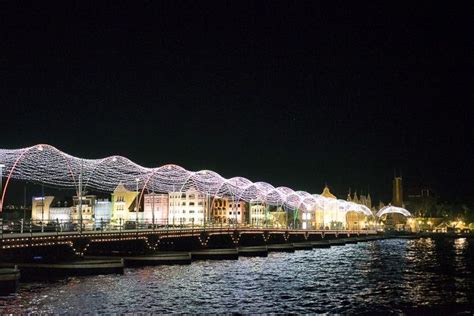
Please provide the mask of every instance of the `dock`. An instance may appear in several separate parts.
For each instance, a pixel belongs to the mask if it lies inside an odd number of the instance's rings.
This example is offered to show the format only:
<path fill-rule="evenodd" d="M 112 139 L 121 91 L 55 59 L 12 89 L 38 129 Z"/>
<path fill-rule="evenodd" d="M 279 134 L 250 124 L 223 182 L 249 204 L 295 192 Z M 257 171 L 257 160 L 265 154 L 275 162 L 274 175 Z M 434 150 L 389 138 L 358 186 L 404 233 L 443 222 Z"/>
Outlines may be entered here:
<path fill-rule="evenodd" d="M 16 293 L 16 292 L 18 288 L 20 276 L 20 272 L 17 267 L 17 266 L 12 267 L 14 268 L 0 268 L 0 295 L 3 296 L 11 294 Z"/>

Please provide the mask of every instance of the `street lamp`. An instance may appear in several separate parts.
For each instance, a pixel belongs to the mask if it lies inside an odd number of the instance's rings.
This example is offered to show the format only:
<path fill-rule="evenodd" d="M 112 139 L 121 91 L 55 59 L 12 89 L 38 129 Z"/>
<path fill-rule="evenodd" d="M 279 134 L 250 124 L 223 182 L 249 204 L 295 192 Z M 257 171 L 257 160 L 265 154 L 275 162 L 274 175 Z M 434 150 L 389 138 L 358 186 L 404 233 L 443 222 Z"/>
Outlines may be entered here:
<path fill-rule="evenodd" d="M 5 166 L 4 164 L 0 164 L 0 197 L 2 200 L 0 200 L 0 211 L 1 213 L 3 209 L 3 169 Z"/>
<path fill-rule="evenodd" d="M 155 228 L 155 210 L 154 205 L 156 196 L 154 192 L 153 191 L 151 195 L 152 199 L 152 227 L 154 231 Z"/>
<path fill-rule="evenodd" d="M 4 164 L 0 164 L 0 217 L 0 222 L 2 233 L 3 235 L 3 169 L 5 166 Z"/>
<path fill-rule="evenodd" d="M 139 206 L 138 204 L 139 202 L 138 187 L 140 179 L 138 178 L 135 179 L 136 183 L 136 193 L 137 191 L 136 202 L 135 208 L 136 216 L 136 220 L 137 230 L 138 228 L 138 212 Z"/>

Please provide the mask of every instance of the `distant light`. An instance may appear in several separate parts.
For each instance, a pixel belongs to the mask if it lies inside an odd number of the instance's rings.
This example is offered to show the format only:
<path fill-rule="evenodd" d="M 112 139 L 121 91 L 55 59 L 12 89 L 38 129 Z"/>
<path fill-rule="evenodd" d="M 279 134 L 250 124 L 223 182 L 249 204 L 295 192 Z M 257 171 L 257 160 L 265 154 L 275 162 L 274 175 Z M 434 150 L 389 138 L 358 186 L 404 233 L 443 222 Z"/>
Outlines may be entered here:
<path fill-rule="evenodd" d="M 40 145 L 37 147 L 38 151 L 43 151 L 43 147 L 44 146 Z"/>
<path fill-rule="evenodd" d="M 116 162 L 117 160 L 116 156 L 115 158 L 114 156 L 112 159 L 113 162 Z"/>

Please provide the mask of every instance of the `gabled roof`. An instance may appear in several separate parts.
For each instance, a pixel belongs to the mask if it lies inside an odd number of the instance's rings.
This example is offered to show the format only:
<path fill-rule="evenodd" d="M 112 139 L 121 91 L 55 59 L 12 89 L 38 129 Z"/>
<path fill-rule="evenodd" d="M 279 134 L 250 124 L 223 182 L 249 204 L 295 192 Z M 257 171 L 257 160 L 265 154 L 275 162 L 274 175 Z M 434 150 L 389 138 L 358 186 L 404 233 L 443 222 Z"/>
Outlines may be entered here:
<path fill-rule="evenodd" d="M 336 196 L 331 193 L 327 185 L 326 185 L 323 190 L 323 191 L 320 195 L 327 198 L 331 198 L 336 199 Z"/>
<path fill-rule="evenodd" d="M 121 183 L 119 183 L 115 189 L 113 193 L 128 192 L 130 192 L 130 190 L 129 190 Z"/>

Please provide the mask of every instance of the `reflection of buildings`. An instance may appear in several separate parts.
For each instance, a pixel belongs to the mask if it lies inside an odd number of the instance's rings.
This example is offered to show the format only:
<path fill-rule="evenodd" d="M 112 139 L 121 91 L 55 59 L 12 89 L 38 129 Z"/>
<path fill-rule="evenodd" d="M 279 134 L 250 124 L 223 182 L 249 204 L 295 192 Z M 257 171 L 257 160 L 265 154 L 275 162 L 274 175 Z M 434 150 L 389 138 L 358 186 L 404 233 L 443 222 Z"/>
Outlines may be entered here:
<path fill-rule="evenodd" d="M 138 192 L 128 190 L 123 184 L 119 184 L 111 195 L 112 211 L 112 215 L 111 220 L 116 223 L 127 221 L 134 221 L 137 219 L 137 215 L 135 211 L 138 194 Z M 138 220 L 143 220 L 143 212 L 139 211 L 138 216 Z"/>
<path fill-rule="evenodd" d="M 204 215 L 207 203 L 205 195 L 201 193 L 194 189 L 191 189 L 185 192 L 169 192 L 169 223 L 174 225 L 183 224 L 191 224 L 202 225 L 204 222 Z"/>
<path fill-rule="evenodd" d="M 233 201 L 226 197 L 223 198 L 215 198 L 212 203 L 211 217 L 213 222 L 225 224 L 228 223 L 237 223 L 241 224 L 243 221 L 245 210 L 245 201 Z"/>
<path fill-rule="evenodd" d="M 154 193 L 144 194 L 144 218 L 146 223 L 165 224 L 167 223 L 169 206 L 169 199 L 168 194 Z"/>

